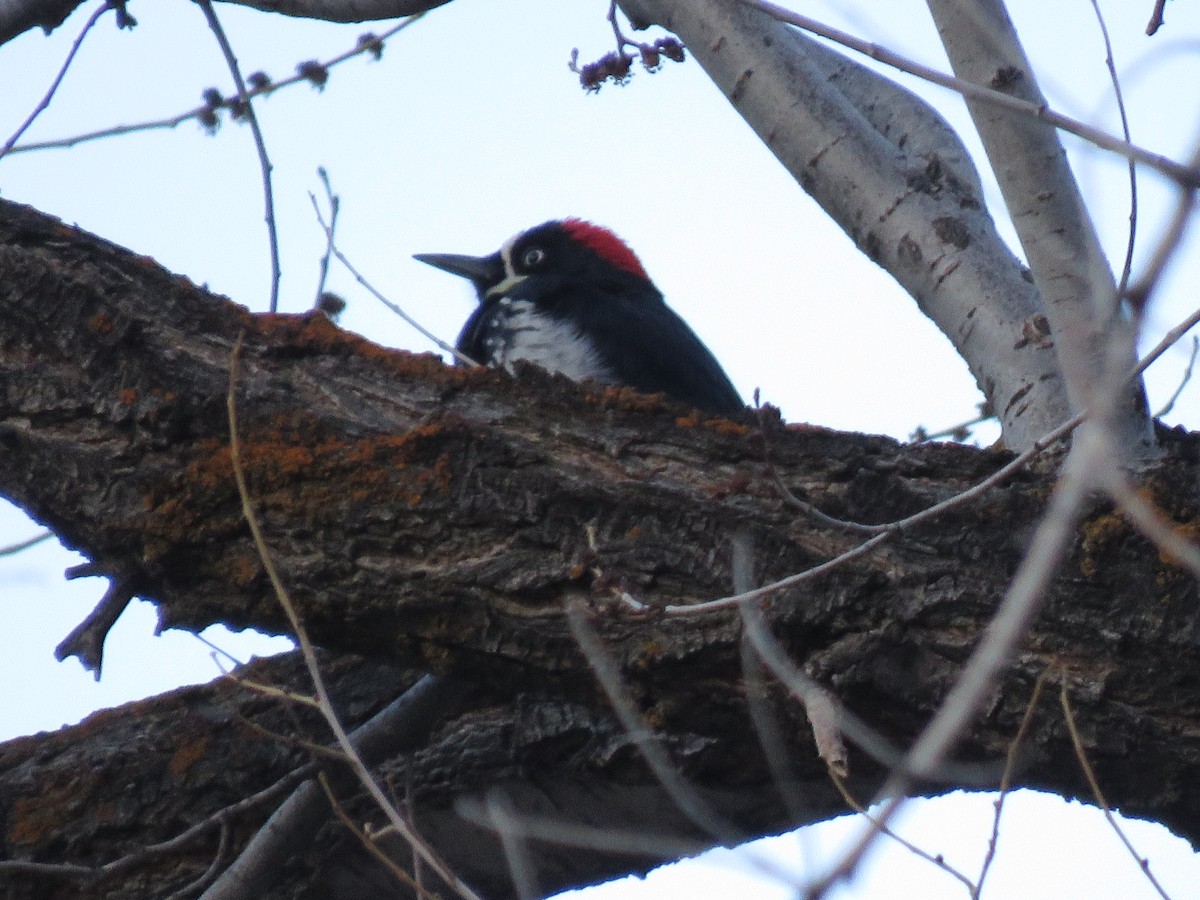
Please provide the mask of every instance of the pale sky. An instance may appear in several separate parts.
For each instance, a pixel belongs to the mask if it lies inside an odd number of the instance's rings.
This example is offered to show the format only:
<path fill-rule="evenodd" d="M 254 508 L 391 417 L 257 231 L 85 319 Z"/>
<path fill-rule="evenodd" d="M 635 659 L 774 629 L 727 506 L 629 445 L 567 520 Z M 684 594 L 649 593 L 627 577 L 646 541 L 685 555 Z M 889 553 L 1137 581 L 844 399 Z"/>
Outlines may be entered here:
<path fill-rule="evenodd" d="M 790 420 L 906 438 L 918 425 L 934 430 L 971 418 L 980 395 L 949 344 L 884 273 L 863 257 L 780 167 L 692 61 L 585 95 L 565 65 L 574 46 L 586 60 L 611 49 L 606 0 L 456 0 L 389 42 L 379 63 L 360 58 L 334 70 L 323 92 L 299 85 L 256 105 L 272 158 L 284 273 L 281 310 L 300 312 L 311 305 L 323 240 L 307 196 L 322 191 L 315 170 L 325 166 L 342 201 L 338 244 L 373 283 L 443 339 L 452 340 L 473 304 L 468 285 L 410 259 L 417 252 L 490 253 L 512 234 L 550 218 L 578 215 L 611 227 L 629 241 L 670 303 L 710 346 L 748 402 L 755 387 Z M 227 122 L 213 138 L 187 121 L 177 128 L 0 159 L 0 193 L 78 224 L 259 311 L 266 306 L 269 272 L 258 165 L 248 129 Z M 0 739 L 77 721 L 89 711 L 217 675 L 207 647 L 186 633 L 154 637 L 153 607 L 136 603 L 109 636 L 104 677 L 98 685 L 73 661 L 55 663 L 52 650 L 103 593 L 101 580 L 62 581 L 62 570 L 80 559 L 46 544 L 0 563 L 0 684 L 10 685 L 0 705 Z M 57 97 L 26 138 L 42 140 L 171 115 L 192 108 L 210 84 L 231 92 L 223 60 L 198 8 L 182 0 L 130 6 L 141 25 L 118 34 L 109 17 L 90 35 Z M 1046 796 L 1012 797 L 986 898 L 1139 898 L 1156 896 L 1095 810 Z M 1185 160 L 1200 137 L 1199 4 L 1169 3 L 1166 28 L 1154 39 L 1143 34 L 1152 2 L 1104 1 L 1137 144 Z M 1118 127 L 1098 29 L 1090 0 L 1014 0 L 1009 6 L 1053 106 L 1111 131 Z M 326 59 L 349 48 L 367 27 L 300 22 L 230 6 L 219 10 L 246 73 L 259 68 L 280 79 L 304 59 Z M 945 70 L 946 65 L 923 2 L 795 2 L 792 7 Z M 90 8 L 48 37 L 32 32 L 0 49 L 0 142 L 26 117 L 56 73 Z M 911 838 L 976 874 L 991 827 L 991 795 L 957 795 L 914 805 L 904 824 Z M 791 896 L 791 887 L 756 875 L 752 887 L 725 887 L 737 866 L 725 853 L 698 865 L 670 867 L 646 882 L 608 885 L 592 897 Z M 1119 266 L 1128 233 L 1128 183 L 1124 162 L 1066 140 L 1107 249 Z M 862 877 L 836 898 L 963 897 L 962 886 L 901 851 L 880 850 Z M 328 285 L 350 302 L 341 324 L 383 344 L 425 351 L 431 345 L 367 295 L 336 263 Z M 1158 825 L 1132 824 L 1136 842 L 1175 899 L 1200 896 L 1200 860 Z M 1145 348 L 1196 306 L 1200 258 L 1193 235 L 1169 273 L 1148 319 Z M 858 824 L 849 818 L 778 839 L 776 850 L 802 872 L 821 872 Z M 1174 195 L 1155 175 L 1141 177 L 1137 260 L 1155 245 Z M 1188 350 L 1177 347 L 1147 374 L 1152 406 L 1160 406 L 1179 384 Z M 970 142 L 977 145 L 960 100 L 940 89 L 917 86 Z M 240 657 L 285 644 L 210 629 L 211 639 Z M 11 507 L 0 506 L 0 546 L 28 536 L 38 527 Z M 1200 429 L 1200 387 L 1187 387 L 1167 421 Z M 666 886 L 681 870 L 702 886 Z M 986 426 L 976 438 L 988 444 L 997 430 Z M 1002 207 L 987 180 L 994 213 Z"/>

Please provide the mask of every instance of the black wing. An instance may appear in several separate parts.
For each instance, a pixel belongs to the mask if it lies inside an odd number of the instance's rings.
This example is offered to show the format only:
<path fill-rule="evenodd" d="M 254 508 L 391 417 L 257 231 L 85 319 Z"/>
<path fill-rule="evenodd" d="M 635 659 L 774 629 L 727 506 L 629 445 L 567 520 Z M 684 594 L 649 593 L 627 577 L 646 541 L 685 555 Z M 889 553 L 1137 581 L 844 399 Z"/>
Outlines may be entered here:
<path fill-rule="evenodd" d="M 603 285 L 589 285 L 584 289 L 574 288 L 568 296 L 560 295 L 548 310 L 554 315 L 577 324 L 585 335 L 591 337 L 598 353 L 619 382 L 647 393 L 660 392 L 704 411 L 730 416 L 744 411 L 744 403 L 714 356 L 683 320 L 663 302 L 661 295 L 653 286 L 640 283 L 633 291 L 628 285 L 614 285 L 610 291 Z"/>

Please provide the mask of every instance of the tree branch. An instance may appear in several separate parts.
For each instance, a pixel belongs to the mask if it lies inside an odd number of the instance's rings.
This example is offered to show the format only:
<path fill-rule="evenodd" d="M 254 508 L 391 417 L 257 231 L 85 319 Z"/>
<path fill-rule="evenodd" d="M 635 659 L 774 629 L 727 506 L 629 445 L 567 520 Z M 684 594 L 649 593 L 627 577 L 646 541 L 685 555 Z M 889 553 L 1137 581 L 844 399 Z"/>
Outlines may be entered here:
<path fill-rule="evenodd" d="M 1124 389 L 1119 381 L 1135 362 L 1133 325 L 1122 314 L 1114 279 L 1056 130 L 1047 123 L 968 98 L 967 105 L 982 140 L 1045 305 L 1055 349 L 1065 375 L 1075 411 L 1089 410 L 1102 416 L 1114 430 L 1115 442 L 1125 459 L 1138 460 L 1156 453 L 1152 425 L 1140 381 Z M 1041 107 L 1047 104 L 1001 0 L 927 0 L 956 75 L 967 81 L 1000 89 Z"/>
<path fill-rule="evenodd" d="M 1008 456 L 952 445 L 902 446 L 883 438 L 785 426 L 765 415 L 761 432 L 621 389 L 576 384 L 538 372 L 448 368 L 436 359 L 385 350 L 332 326 L 324 316 L 253 316 L 132 254 L 25 208 L 0 200 L 0 491 L 89 557 L 89 571 L 121 575 L 129 589 L 158 603 L 164 624 L 197 630 L 213 622 L 285 631 L 245 524 L 233 478 L 224 401 L 232 342 L 247 331 L 237 391 L 242 464 L 266 537 L 310 636 L 329 653 L 332 694 L 345 696 L 353 651 L 455 674 L 480 695 L 422 747 L 385 760 L 379 778 L 411 803 L 417 830 L 482 895 L 513 895 L 499 839 L 455 811 L 494 808 L 502 785 L 508 833 L 523 834 L 531 881 L 550 891 L 653 865 L 678 848 L 711 841 L 678 811 L 604 703 L 564 613 L 571 603 L 598 636 L 654 738 L 706 806 L 745 835 L 775 832 L 843 810 L 797 703 L 778 690 L 772 699 L 795 773 L 791 800 L 780 797 L 744 697 L 740 619 L 735 609 L 671 618 L 658 610 L 729 593 L 733 536 L 747 534 L 756 549 L 754 580 L 772 580 L 828 560 L 862 541 L 836 521 L 893 522 L 964 490 L 1003 466 Z M 1200 685 L 1178 676 L 1200 666 L 1198 585 L 1107 506 L 1091 507 L 1034 628 L 960 745 L 958 762 L 932 774 L 953 783 L 962 763 L 1002 761 L 1025 714 L 1030 689 L 1050 661 L 1059 661 L 1076 689 L 1074 709 L 1108 802 L 1200 839 L 1200 801 L 1190 788 L 1200 757 L 1200 719 Z M 38 897 L 49 864 L 76 896 L 160 896 L 192 883 L 212 866 L 216 843 L 115 884 L 78 882 L 96 863 L 163 840 L 281 778 L 303 760 L 262 735 L 289 727 L 271 699 L 215 685 L 108 714 L 75 730 L 0 746 L 0 851 L 25 897 Z M 1017 567 L 1053 482 L 1054 459 L 1040 458 L 1006 482 L 763 604 L 765 626 L 798 666 L 894 746 L 905 748 L 943 702 Z M 1165 459 L 1138 484 L 1181 527 L 1200 520 L 1195 498 L 1200 439 L 1164 431 Z M 1088 790 L 1059 719 L 1036 715 L 1019 783 L 1074 795 Z M 287 875 L 317 891 L 375 864 L 335 829 Z M 851 746 L 849 791 L 860 798 L 879 788 L 884 768 Z M 664 837 L 661 846 L 614 850 L 613 829 L 640 821 Z M 349 728 L 406 686 L 390 675 L 370 698 L 350 702 Z M 570 842 L 594 834 L 595 846 L 560 846 L 543 838 L 555 818 Z M 833 518 L 797 517 L 777 485 Z M 380 821 L 355 796 L 339 799 L 355 821 Z M 229 840 L 236 853 L 256 824 L 234 825 Z M 297 685 L 294 662 L 275 661 Z M 239 723 L 271 712 L 255 731 Z"/>

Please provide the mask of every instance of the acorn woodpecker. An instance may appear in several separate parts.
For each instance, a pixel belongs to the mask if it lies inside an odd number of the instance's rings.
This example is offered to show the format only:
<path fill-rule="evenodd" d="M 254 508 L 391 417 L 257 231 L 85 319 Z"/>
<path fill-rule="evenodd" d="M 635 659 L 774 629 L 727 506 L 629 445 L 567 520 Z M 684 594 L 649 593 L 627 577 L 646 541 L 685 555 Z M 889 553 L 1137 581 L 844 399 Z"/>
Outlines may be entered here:
<path fill-rule="evenodd" d="M 730 416 L 744 411 L 744 404 L 716 359 L 683 320 L 667 306 L 633 251 L 613 232 L 577 218 L 544 223 L 514 237 L 493 254 L 481 257 L 449 254 L 418 254 L 414 258 L 472 281 L 480 303 L 463 328 L 455 345 L 462 354 L 480 363 L 512 371 L 514 362 L 521 359 L 577 380 L 587 379 L 629 386 L 646 393 L 662 393 L 703 411 Z"/>

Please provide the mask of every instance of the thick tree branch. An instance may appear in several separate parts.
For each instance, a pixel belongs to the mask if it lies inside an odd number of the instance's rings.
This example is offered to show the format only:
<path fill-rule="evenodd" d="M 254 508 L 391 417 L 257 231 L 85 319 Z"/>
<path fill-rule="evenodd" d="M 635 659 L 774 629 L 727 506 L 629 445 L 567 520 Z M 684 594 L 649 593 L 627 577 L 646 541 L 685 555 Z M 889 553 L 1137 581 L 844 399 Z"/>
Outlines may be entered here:
<path fill-rule="evenodd" d="M 268 541 L 311 637 L 337 657 L 354 651 L 446 672 L 487 688 L 424 746 L 383 763 L 384 781 L 413 802 L 418 828 L 468 881 L 490 897 L 512 895 L 498 842 L 455 811 L 502 806 L 541 830 L 607 836 L 586 849 L 536 841 L 528 847 L 538 884 L 547 891 L 639 869 L 705 840 L 646 769 L 603 701 L 564 616 L 568 602 L 583 609 L 643 719 L 704 802 L 749 837 L 841 811 L 800 709 L 777 690 L 768 699 L 794 765 L 795 789 L 785 803 L 757 740 L 744 695 L 737 610 L 677 619 L 657 610 L 729 593 L 733 535 L 752 536 L 760 580 L 799 571 L 858 544 L 860 533 L 796 514 L 780 497 L 777 483 L 841 520 L 890 521 L 958 492 L 998 468 L 1005 456 L 952 445 L 901 446 L 884 438 L 714 420 L 629 391 L 577 385 L 530 370 L 517 379 L 378 348 L 320 317 L 253 316 L 134 255 L 12 203 L 0 204 L 0 491 L 134 590 L 158 603 L 165 623 L 195 629 L 216 621 L 282 631 L 285 622 L 260 571 L 234 489 L 224 402 L 231 348 L 246 333 L 238 403 L 244 468 Z M 1200 799 L 1192 788 L 1200 754 L 1200 686 L 1186 675 L 1200 664 L 1198 585 L 1107 509 L 1095 508 L 996 699 L 960 745 L 966 760 L 1002 761 L 1045 666 L 1061 665 L 1093 764 L 1110 803 L 1200 838 Z M 248 719 L 278 702 L 211 686 L 111 714 L 66 734 L 16 742 L 0 751 L 1 856 L 25 864 L 15 897 L 162 895 L 206 871 L 216 843 L 120 884 L 91 885 L 64 869 L 52 893 L 29 863 L 93 866 L 179 832 L 235 799 L 271 784 L 304 760 L 216 712 L 232 702 Z M 766 624 L 796 663 L 901 749 L 940 705 L 1006 588 L 1048 494 L 1054 467 L 1047 464 L 764 604 Z M 1018 782 L 1074 796 L 1088 790 L 1059 717 L 1048 708 L 1037 715 Z M 296 897 L 304 885 L 328 897 L 376 870 L 335 827 L 270 896 Z M 1194 527 L 1200 446 L 1192 435 L 1165 435 L 1168 456 L 1140 485 L 1181 528 Z M 851 746 L 851 791 L 862 798 L 880 784 L 882 768 Z M 110 758 L 113 746 L 158 772 L 135 793 Z M 611 836 L 636 821 L 665 837 L 662 845 L 615 846 Z M 405 686 L 392 677 L 347 715 L 350 726 Z M 257 823 L 235 824 L 231 840 L 238 849 Z M 371 817 L 370 808 L 346 797 L 352 816 Z"/>
<path fill-rule="evenodd" d="M 1066 377 L 1075 411 L 1091 410 L 1102 415 L 1113 429 L 1117 445 L 1128 460 L 1137 460 L 1155 453 L 1153 429 L 1140 381 L 1122 389 L 1123 375 L 1134 365 L 1135 353 L 1133 326 L 1120 312 L 1114 277 L 1054 126 L 990 104 L 967 99 L 967 105 L 982 140 L 1046 308 L 1056 353 Z M 929 0 L 928 4 L 956 75 L 966 81 L 999 89 L 1042 107 L 1047 104 L 1001 0 Z"/>

